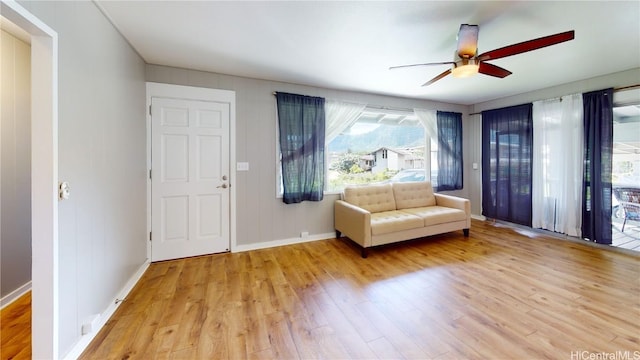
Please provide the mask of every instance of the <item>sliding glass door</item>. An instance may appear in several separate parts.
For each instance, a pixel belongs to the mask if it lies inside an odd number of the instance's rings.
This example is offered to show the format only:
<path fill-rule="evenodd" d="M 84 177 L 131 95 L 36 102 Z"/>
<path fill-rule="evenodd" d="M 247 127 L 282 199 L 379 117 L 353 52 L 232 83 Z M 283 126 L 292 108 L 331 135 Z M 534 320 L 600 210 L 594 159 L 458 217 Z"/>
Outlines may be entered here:
<path fill-rule="evenodd" d="M 613 114 L 613 147 L 612 180 L 613 191 L 614 195 L 612 199 L 612 231 L 613 245 L 640 251 L 640 222 L 629 213 L 633 210 L 633 204 L 627 206 L 630 211 L 625 211 L 624 200 L 619 197 L 623 191 L 632 196 L 635 192 L 640 198 L 640 104 L 614 107 Z"/>
<path fill-rule="evenodd" d="M 531 204 L 532 168 L 532 129 L 531 104 L 502 109 L 486 111 L 482 113 L 483 129 L 483 215 L 489 218 L 498 219 L 523 225 L 531 226 L 532 208 Z"/>

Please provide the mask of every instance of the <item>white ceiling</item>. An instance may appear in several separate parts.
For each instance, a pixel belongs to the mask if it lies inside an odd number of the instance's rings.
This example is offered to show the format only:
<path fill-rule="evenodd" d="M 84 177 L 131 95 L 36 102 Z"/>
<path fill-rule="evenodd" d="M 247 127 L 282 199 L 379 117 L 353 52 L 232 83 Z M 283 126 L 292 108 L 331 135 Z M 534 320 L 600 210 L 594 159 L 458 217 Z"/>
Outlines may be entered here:
<path fill-rule="evenodd" d="M 256 2 L 240 1 L 96 1 L 101 8 L 147 63 L 194 69 L 233 75 L 339 89 L 466 104 L 472 104 L 561 84 L 640 67 L 640 3 L 635 0 L 622 2 L 606 1 L 581 2 L 505 1 L 436 1 L 260 1 Z M 490 62 L 512 71 L 512 75 L 502 79 L 481 75 L 465 79 L 447 77 L 428 87 L 420 87 L 423 83 L 446 69 L 447 65 L 389 70 L 389 66 L 415 63 L 451 61 L 456 47 L 456 35 L 461 23 L 480 24 L 479 53 L 535 38 L 575 29 L 575 40 L 546 48 Z"/>

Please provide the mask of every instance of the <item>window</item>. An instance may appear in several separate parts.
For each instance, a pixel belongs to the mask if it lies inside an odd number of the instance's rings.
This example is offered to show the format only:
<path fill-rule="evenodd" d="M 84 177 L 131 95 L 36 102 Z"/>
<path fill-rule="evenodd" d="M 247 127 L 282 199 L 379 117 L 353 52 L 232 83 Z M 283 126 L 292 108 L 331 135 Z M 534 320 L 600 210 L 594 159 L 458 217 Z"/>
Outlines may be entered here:
<path fill-rule="evenodd" d="M 408 170 L 416 170 L 420 175 L 410 178 L 414 180 L 425 180 L 425 130 L 412 111 L 395 111 L 366 108 L 352 125 L 343 131 L 327 144 L 328 164 L 327 192 L 340 192 L 346 185 L 390 182 L 404 177 L 393 179 L 395 175 Z"/>
<path fill-rule="evenodd" d="M 424 120 L 419 119 L 414 110 L 399 110 L 383 109 L 331 100 L 324 103 L 327 110 L 325 155 L 325 193 L 340 193 L 346 185 L 430 180 L 436 192 L 438 183 L 438 164 L 439 146 L 436 133 L 434 140 L 427 135 Z M 278 173 L 276 195 L 281 198 L 283 193 L 282 168 L 282 157 L 277 145 L 277 161 Z M 429 110 L 433 117 L 433 127 L 436 128 L 436 111 Z M 450 155 L 462 157 L 461 153 Z"/>

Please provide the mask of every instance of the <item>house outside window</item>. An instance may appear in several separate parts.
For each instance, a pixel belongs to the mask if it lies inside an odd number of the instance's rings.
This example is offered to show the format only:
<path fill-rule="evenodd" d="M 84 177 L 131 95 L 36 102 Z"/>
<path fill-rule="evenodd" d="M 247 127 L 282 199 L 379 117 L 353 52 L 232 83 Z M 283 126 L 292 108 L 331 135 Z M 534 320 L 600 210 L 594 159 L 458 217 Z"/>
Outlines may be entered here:
<path fill-rule="evenodd" d="M 415 170 L 423 174 L 426 164 L 425 153 L 426 141 L 424 128 L 412 111 L 397 111 L 366 108 L 355 123 L 329 143 L 325 152 L 328 154 L 328 178 L 326 192 L 340 192 L 347 185 L 382 183 L 393 181 L 393 177 L 402 171 Z M 424 175 L 420 178 L 424 180 Z"/>

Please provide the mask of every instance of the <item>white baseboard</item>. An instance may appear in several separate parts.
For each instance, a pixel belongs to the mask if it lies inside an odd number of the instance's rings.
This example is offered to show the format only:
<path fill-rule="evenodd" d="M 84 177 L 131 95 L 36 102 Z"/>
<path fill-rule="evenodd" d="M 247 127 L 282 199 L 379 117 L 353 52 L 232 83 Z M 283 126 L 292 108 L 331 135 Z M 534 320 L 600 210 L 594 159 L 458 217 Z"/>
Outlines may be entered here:
<path fill-rule="evenodd" d="M 121 290 L 110 303 L 110 304 L 101 314 L 97 314 L 98 320 L 94 322 L 95 327 L 91 327 L 91 332 L 85 335 L 82 335 L 78 341 L 68 353 L 63 358 L 68 360 L 77 359 L 88 346 L 102 328 L 127 296 L 140 279 L 149 266 L 150 264 L 148 258 L 132 276 Z"/>
<path fill-rule="evenodd" d="M 308 242 L 322 240 L 332 239 L 336 236 L 334 232 L 329 233 L 319 234 L 310 235 L 305 237 L 284 239 L 258 243 L 243 245 L 236 245 L 232 250 L 232 252 L 241 252 L 262 249 L 275 247 L 295 244 Z"/>
<path fill-rule="evenodd" d="M 32 282 L 30 281 L 15 290 L 0 299 L 0 309 L 3 309 L 25 294 L 32 289 Z"/>
<path fill-rule="evenodd" d="M 275 247 L 307 242 L 314 241 L 332 239 L 337 235 L 333 232 L 329 233 L 317 234 L 312 235 L 302 238 L 292 238 L 251 244 L 243 245 L 236 245 L 233 249 L 232 247 L 232 252 L 241 252 L 262 249 Z M 486 221 L 486 217 L 482 215 L 471 214 L 471 218 L 482 221 Z"/>

